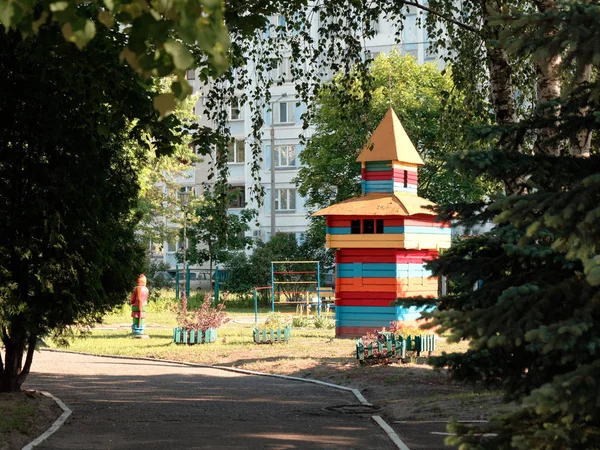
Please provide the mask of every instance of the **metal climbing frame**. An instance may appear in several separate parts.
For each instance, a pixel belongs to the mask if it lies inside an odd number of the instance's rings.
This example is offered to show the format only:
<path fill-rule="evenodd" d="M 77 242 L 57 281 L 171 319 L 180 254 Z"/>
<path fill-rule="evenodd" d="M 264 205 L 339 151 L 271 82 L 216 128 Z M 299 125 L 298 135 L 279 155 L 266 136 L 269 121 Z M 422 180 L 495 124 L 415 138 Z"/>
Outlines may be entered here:
<path fill-rule="evenodd" d="M 316 284 L 317 286 L 316 292 L 318 301 L 317 302 L 317 313 L 320 317 L 321 307 L 321 294 L 320 271 L 320 261 L 271 261 L 271 288 L 272 310 L 274 313 L 275 309 L 275 294 L 276 290 L 275 288 L 277 284 Z M 302 271 L 276 271 L 275 266 L 280 264 L 314 264 L 316 270 Z M 276 280 L 276 275 L 316 275 L 316 279 L 305 281 L 284 281 Z"/>

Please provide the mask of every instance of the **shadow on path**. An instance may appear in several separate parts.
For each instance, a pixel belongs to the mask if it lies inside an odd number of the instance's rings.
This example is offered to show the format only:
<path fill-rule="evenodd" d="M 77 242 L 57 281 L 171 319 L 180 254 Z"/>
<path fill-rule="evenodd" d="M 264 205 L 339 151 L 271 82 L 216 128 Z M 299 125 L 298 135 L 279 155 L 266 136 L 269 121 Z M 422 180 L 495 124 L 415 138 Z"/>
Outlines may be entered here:
<path fill-rule="evenodd" d="M 391 449 L 396 448 L 369 415 L 347 415 L 326 411 L 324 407 L 359 403 L 352 393 L 307 383 L 241 374 L 208 368 L 188 367 L 160 362 L 123 360 L 62 353 L 43 352 L 35 357 L 32 373 L 28 379 L 26 388 L 49 390 L 73 410 L 73 414 L 67 423 L 39 448 L 51 449 L 164 449 L 168 448 L 255 449 L 259 448 L 278 449 Z"/>

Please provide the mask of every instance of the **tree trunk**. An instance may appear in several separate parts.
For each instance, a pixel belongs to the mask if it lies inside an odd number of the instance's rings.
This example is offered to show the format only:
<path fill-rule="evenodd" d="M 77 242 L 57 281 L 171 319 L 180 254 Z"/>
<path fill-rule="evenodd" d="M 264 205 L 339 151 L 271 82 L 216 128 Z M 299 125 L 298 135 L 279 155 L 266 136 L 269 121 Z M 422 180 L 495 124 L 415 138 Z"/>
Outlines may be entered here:
<path fill-rule="evenodd" d="M 9 336 L 4 339 L 5 350 L 4 369 L 0 375 L 0 392 L 12 392 L 19 391 L 24 379 L 20 379 L 23 355 L 25 350 L 26 340 L 24 337 L 19 336 L 19 333 L 15 333 L 15 336 Z"/>
<path fill-rule="evenodd" d="M 561 83 L 559 70 L 562 59 L 561 54 L 556 54 L 537 62 L 537 70 L 538 74 L 537 85 L 537 108 L 541 106 L 544 108 L 541 114 L 544 119 L 558 118 L 559 114 L 559 108 L 555 106 L 549 107 L 542 104 L 551 101 L 560 97 L 561 91 Z M 534 146 L 534 153 L 543 153 L 555 155 L 560 155 L 561 146 L 557 139 L 558 134 L 557 129 L 557 123 L 553 122 L 551 126 L 547 126 L 539 129 Z"/>
<path fill-rule="evenodd" d="M 590 150 L 592 135 L 592 130 L 588 129 L 583 129 L 574 135 L 570 140 L 570 154 L 573 156 L 586 158 L 590 156 Z M 584 84 L 589 83 L 591 79 L 592 69 L 591 63 L 584 67 L 581 73 L 578 74 L 574 81 L 574 88 L 580 87 Z M 584 117 L 589 111 L 589 107 L 582 107 L 577 111 L 577 115 Z"/>
<path fill-rule="evenodd" d="M 488 53 L 488 65 L 490 72 L 491 98 L 497 123 L 501 125 L 516 123 L 517 117 L 514 90 L 512 80 L 512 68 L 508 60 L 508 56 L 503 49 L 493 48 L 488 45 L 487 51 Z"/>
<path fill-rule="evenodd" d="M 28 342 L 28 347 L 25 362 L 22 368 L 21 372 L 18 377 L 18 382 L 19 388 L 23 384 L 30 372 L 31 365 L 33 360 L 33 356 L 36 348 L 37 340 L 37 335 L 30 335 Z"/>
<path fill-rule="evenodd" d="M 496 1 L 481 0 L 481 13 L 483 20 L 483 38 L 486 46 L 487 56 L 487 63 L 490 74 L 490 85 L 491 101 L 494 111 L 497 125 L 511 125 L 517 122 L 517 112 L 513 82 L 513 70 L 505 50 L 494 45 L 491 41 L 498 41 L 501 28 L 489 26 L 489 15 L 491 10 L 500 14 L 500 7 Z M 509 195 L 519 192 L 520 180 L 507 177 L 503 181 L 505 193 Z M 504 133 L 497 144 L 500 149 L 509 150 L 513 141 L 509 133 Z M 513 144 L 515 150 L 521 152 L 520 145 Z"/>
<path fill-rule="evenodd" d="M 545 103 L 553 100 L 559 98 L 561 94 L 560 65 L 562 61 L 562 57 L 559 53 L 537 60 L 537 109 Z M 560 155 L 561 146 L 557 139 L 558 136 L 556 122 L 554 122 L 549 126 L 543 127 L 538 130 L 533 149 L 534 153 L 542 153 L 556 155 Z M 546 119 L 558 118 L 560 112 L 558 107 L 553 106 L 549 107 L 545 106 L 540 116 Z M 535 3 L 540 13 L 556 7 L 554 0 L 537 0 Z M 548 35 L 549 38 L 556 32 L 552 30 Z"/>

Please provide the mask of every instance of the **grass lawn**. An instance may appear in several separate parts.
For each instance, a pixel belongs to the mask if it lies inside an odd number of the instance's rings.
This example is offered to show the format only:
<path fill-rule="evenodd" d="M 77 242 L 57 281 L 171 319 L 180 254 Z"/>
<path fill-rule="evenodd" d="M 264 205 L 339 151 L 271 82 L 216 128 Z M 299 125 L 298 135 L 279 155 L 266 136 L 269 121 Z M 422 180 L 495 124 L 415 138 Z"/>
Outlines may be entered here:
<path fill-rule="evenodd" d="M 515 406 L 502 404 L 499 393 L 475 388 L 449 380 L 446 374 L 434 371 L 427 364 L 403 363 L 397 360 L 388 365 L 374 365 L 360 366 L 355 357 L 355 339 L 336 339 L 334 328 L 293 327 L 291 340 L 288 344 L 260 345 L 253 343 L 254 309 L 229 307 L 225 310 L 231 320 L 219 329 L 216 343 L 196 345 L 178 345 L 173 342 L 173 329 L 176 325 L 175 314 L 172 310 L 173 300 L 163 300 L 149 304 L 146 322 L 146 332 L 150 339 L 135 339 L 130 332 L 131 320 L 129 307 L 125 306 L 105 317 L 104 323 L 72 341 L 68 350 L 107 355 L 136 356 L 198 363 L 322 380 L 359 389 L 370 402 L 380 405 L 391 420 L 456 419 L 485 419 L 496 414 L 508 411 Z M 466 351 L 467 343 L 449 344 L 442 338 L 438 338 L 436 352 Z M 271 308 L 260 308 L 259 323 L 263 323 Z M 290 320 L 296 316 L 294 307 L 282 311 Z M 198 304 L 198 299 L 191 299 L 190 304 Z M 51 347 L 57 346 L 49 341 Z"/>

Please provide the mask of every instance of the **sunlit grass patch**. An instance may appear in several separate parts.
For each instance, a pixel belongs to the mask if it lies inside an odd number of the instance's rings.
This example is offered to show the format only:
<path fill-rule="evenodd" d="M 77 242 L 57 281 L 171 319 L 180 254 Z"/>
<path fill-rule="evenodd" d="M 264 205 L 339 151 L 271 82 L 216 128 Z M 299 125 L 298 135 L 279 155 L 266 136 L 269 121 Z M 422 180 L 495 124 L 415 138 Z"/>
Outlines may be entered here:
<path fill-rule="evenodd" d="M 16 402 L 14 403 L 7 403 L 4 407 L 0 409 L 0 433 L 17 432 L 26 433 L 35 418 L 36 409 L 31 405 L 24 402 Z"/>

